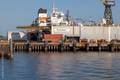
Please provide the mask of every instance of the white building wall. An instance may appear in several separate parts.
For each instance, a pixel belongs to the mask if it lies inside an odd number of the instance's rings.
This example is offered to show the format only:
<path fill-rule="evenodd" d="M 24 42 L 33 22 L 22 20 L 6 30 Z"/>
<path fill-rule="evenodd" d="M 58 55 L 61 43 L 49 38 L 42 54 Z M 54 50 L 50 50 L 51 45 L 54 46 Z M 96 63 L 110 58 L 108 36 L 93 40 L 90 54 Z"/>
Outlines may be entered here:
<path fill-rule="evenodd" d="M 73 26 L 75 27 L 71 26 L 52 26 L 52 34 L 61 34 L 71 36 L 71 35 L 74 36 L 80 36 L 81 39 L 85 39 L 83 38 L 90 39 L 104 39 L 108 41 L 113 40 L 111 39 L 116 39 L 120 40 L 120 27 L 109 27 L 95 26 L 80 26 L 82 27 L 78 26 Z"/>
<path fill-rule="evenodd" d="M 76 26 L 52 26 L 52 34 L 61 34 L 69 36 L 80 36 L 80 27 Z"/>
<path fill-rule="evenodd" d="M 98 26 L 94 27 L 90 27 L 86 26 L 87 27 L 83 26 L 85 27 L 81 27 L 81 36 L 80 34 L 81 38 L 92 39 L 104 39 L 108 40 L 109 39 L 108 30 L 107 29 L 109 28 L 105 27 L 96 27 Z"/>
<path fill-rule="evenodd" d="M 120 30 L 120 27 L 106 27 L 94 26 L 92 27 L 88 26 L 90 27 L 86 26 L 82 26 L 84 27 L 81 27 L 81 36 L 80 34 L 81 38 L 92 39 L 105 39 L 109 41 L 113 39 L 119 39 L 120 41 L 120 32 L 119 34 Z"/>

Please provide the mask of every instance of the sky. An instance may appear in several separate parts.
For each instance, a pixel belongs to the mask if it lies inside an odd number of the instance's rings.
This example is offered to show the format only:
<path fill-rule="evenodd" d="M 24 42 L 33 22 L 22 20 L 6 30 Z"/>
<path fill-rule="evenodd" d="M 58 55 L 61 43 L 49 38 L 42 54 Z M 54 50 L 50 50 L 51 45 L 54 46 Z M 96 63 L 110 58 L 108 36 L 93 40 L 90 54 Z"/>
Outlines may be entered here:
<path fill-rule="evenodd" d="M 92 18 L 92 20 L 100 21 L 103 17 L 104 13 L 104 7 L 101 1 L 102 0 L 0 0 L 0 34 L 3 35 L 7 35 L 7 32 L 10 31 L 17 31 L 16 26 L 23 25 L 30 25 L 32 22 L 37 16 L 37 12 L 39 8 L 47 8 L 49 15 L 52 9 L 52 5 L 54 2 L 55 7 L 56 7 L 65 13 L 66 13 L 66 10 L 68 10 L 70 11 L 70 15 L 74 18 L 81 18 L 85 20 Z M 114 22 L 116 23 L 120 23 L 120 0 L 116 0 L 116 6 L 112 7 Z"/>

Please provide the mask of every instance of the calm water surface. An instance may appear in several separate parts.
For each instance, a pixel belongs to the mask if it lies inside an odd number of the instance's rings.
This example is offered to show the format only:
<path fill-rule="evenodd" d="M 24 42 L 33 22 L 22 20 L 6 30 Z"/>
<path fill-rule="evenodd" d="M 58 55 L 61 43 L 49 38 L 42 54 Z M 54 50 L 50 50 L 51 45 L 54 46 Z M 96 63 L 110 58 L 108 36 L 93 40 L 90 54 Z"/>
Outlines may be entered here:
<path fill-rule="evenodd" d="M 84 53 L 86 52 L 68 53 L 26 53 L 20 52 L 22 53 L 15 53 L 14 58 L 12 61 L 6 60 L 4 62 L 4 80 L 120 80 L 120 53 L 109 53 L 103 52 L 105 53 L 92 52 Z M 1 69 L 1 59 L 0 62 L 0 71 L 2 74 Z M 1 74 L 0 76 L 0 80 L 1 80 Z"/>

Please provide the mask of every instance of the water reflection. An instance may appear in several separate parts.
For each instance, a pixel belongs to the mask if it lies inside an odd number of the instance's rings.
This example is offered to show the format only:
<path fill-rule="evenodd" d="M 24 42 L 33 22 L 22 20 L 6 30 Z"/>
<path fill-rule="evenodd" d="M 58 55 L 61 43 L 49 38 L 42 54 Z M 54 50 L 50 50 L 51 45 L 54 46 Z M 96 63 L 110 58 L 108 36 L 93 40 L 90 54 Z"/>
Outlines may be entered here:
<path fill-rule="evenodd" d="M 75 53 L 39 53 L 41 54 L 35 53 L 15 53 L 15 57 L 14 57 L 13 61 L 5 61 L 5 80 L 120 80 L 120 59 L 120 53 L 110 53 L 102 52 L 104 53 L 94 52 L 87 52 L 89 53 L 83 52 L 79 52 Z"/>

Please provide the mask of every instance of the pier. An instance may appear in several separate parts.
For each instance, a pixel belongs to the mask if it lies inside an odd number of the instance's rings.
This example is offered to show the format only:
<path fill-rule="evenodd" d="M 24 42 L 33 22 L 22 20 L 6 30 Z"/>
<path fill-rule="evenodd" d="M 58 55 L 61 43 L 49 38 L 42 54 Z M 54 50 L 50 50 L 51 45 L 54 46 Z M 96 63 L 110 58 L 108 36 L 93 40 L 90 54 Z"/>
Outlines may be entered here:
<path fill-rule="evenodd" d="M 9 48 L 5 47 L 4 48 L 0 48 L 0 60 L 1 58 L 8 59 L 12 59 L 13 57 L 13 56 Z"/>
<path fill-rule="evenodd" d="M 61 52 L 66 51 L 109 51 L 113 52 L 116 51 L 120 51 L 120 41 L 118 40 L 112 40 L 111 42 L 107 42 L 103 40 L 99 40 L 95 41 L 96 40 L 89 40 L 89 41 L 86 39 L 82 39 L 84 40 L 80 40 L 79 42 L 62 42 L 64 43 L 56 42 L 41 42 L 33 41 L 29 42 L 23 41 L 13 41 L 12 44 L 13 48 L 12 48 L 13 50 L 11 51 L 16 52 L 20 51 L 35 52 L 44 52 L 57 51 Z M 7 42 L 9 41 L 1 41 L 0 44 L 1 45 L 0 48 L 1 50 L 3 49 L 7 49 L 9 50 L 2 50 L 4 51 L 8 51 L 10 52 L 9 48 L 10 50 L 10 44 Z"/>
<path fill-rule="evenodd" d="M 46 51 L 44 52 L 49 51 L 70 51 L 72 47 L 73 47 L 71 43 L 66 43 L 62 44 L 57 42 L 53 42 L 49 43 L 45 42 L 28 42 L 30 43 L 22 42 L 14 42 L 13 45 L 13 51 L 24 51 L 35 52 Z"/>
<path fill-rule="evenodd" d="M 11 50 L 9 42 L 6 40 L 0 40 L 0 58 L 11 59 L 13 58 L 12 50 Z"/>

